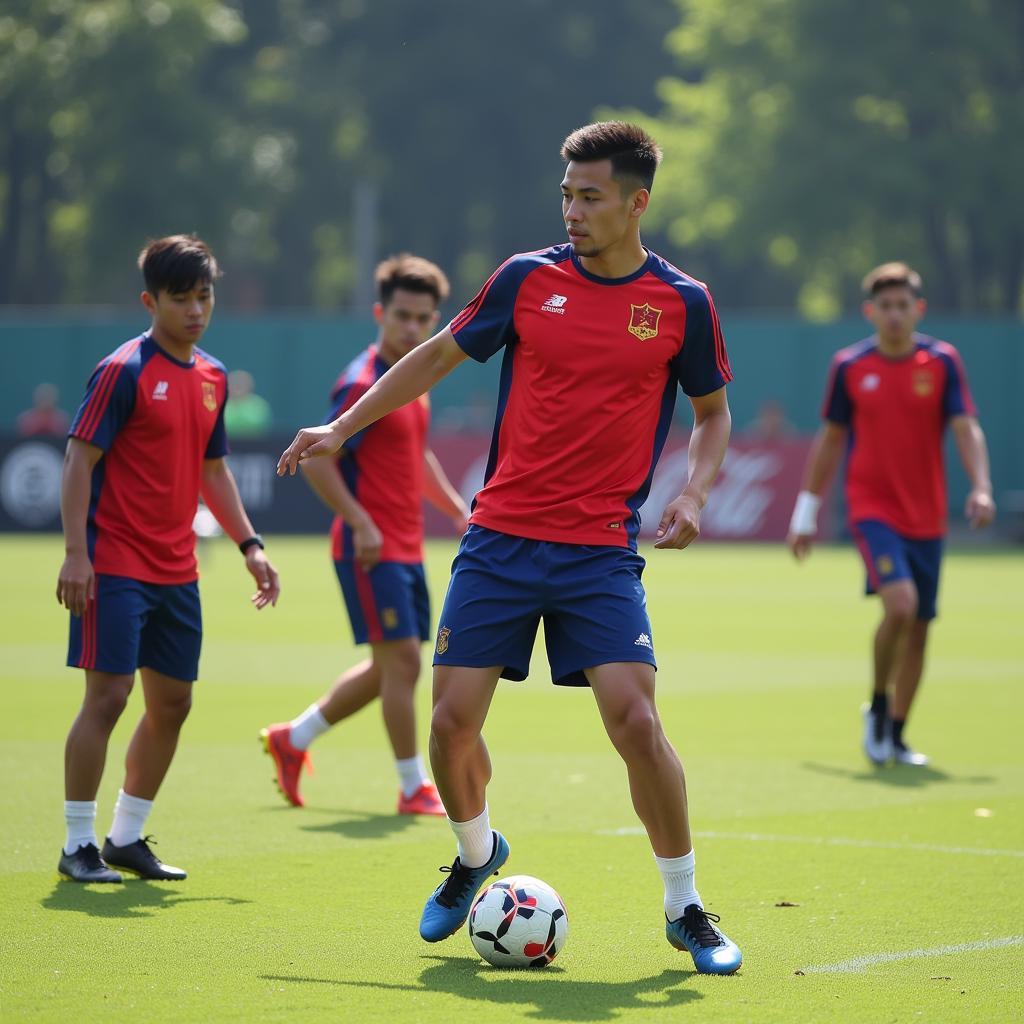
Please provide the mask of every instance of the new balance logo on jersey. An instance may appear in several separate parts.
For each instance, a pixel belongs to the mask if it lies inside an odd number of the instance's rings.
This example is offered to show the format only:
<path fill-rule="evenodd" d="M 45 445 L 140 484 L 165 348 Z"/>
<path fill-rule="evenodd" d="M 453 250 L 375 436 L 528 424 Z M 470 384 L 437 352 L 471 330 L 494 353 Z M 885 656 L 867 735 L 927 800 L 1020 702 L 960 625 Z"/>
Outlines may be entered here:
<path fill-rule="evenodd" d="M 652 650 L 652 644 L 650 636 L 645 633 L 641 633 L 634 642 L 635 646 L 641 646 Z"/>
<path fill-rule="evenodd" d="M 544 311 L 564 315 L 566 311 L 564 307 L 567 302 L 567 297 L 559 294 L 552 294 L 543 304 L 541 308 Z"/>
<path fill-rule="evenodd" d="M 169 382 L 161 380 L 156 385 L 152 394 L 152 400 L 167 401 L 168 383 Z"/>

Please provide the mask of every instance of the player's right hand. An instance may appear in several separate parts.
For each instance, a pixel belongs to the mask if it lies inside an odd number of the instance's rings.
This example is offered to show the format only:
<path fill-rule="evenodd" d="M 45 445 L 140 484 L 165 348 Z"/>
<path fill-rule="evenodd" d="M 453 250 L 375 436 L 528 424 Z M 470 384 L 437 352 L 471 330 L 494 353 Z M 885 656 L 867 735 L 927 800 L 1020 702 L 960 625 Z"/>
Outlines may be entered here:
<path fill-rule="evenodd" d="M 362 569 L 367 572 L 375 566 L 380 560 L 383 541 L 382 535 L 372 520 L 368 519 L 352 529 L 354 551 L 356 560 Z"/>
<path fill-rule="evenodd" d="M 294 475 L 300 462 L 310 458 L 330 455 L 339 451 L 346 438 L 332 425 L 326 425 L 301 429 L 296 435 L 292 443 L 280 457 L 277 468 L 277 473 L 280 477 L 286 474 Z"/>
<path fill-rule="evenodd" d="M 787 537 L 787 544 L 798 561 L 805 559 L 810 553 L 814 539 L 814 534 L 797 534 L 791 532 Z"/>
<path fill-rule="evenodd" d="M 80 617 L 87 608 L 88 603 L 95 599 L 95 574 L 88 556 L 83 554 L 67 554 L 58 577 L 56 592 L 57 602 L 67 607 L 72 614 Z"/>

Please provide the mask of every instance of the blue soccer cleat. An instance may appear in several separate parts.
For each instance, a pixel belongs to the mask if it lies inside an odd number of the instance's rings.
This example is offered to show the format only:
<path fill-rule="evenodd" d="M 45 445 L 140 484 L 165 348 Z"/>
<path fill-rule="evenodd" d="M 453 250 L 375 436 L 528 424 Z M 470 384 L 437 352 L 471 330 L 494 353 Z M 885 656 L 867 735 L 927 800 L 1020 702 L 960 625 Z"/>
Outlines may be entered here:
<path fill-rule="evenodd" d="M 426 902 L 420 923 L 420 936 L 428 942 L 436 942 L 444 939 L 455 933 L 465 922 L 469 914 L 474 897 L 489 875 L 497 873 L 509 856 L 509 845 L 500 833 L 493 831 L 494 843 L 491 858 L 483 865 L 476 868 L 464 867 L 457 856 L 451 867 L 442 867 L 440 871 L 448 873 L 448 878 L 440 885 Z"/>
<path fill-rule="evenodd" d="M 695 903 L 687 906 L 679 919 L 666 922 L 666 936 L 672 947 L 690 952 L 698 973 L 725 975 L 734 973 L 740 968 L 742 961 L 741 952 L 735 944 L 714 927 L 713 923 L 721 920 L 717 915 L 709 913 Z"/>

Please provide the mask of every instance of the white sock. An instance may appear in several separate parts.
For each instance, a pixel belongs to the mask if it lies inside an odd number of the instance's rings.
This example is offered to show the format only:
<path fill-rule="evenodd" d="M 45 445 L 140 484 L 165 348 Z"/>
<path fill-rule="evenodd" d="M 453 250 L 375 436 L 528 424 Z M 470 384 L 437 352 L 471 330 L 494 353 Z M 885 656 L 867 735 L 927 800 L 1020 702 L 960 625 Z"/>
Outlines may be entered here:
<path fill-rule="evenodd" d="M 449 823 L 457 839 L 459 859 L 464 866 L 475 868 L 483 866 L 491 857 L 494 849 L 494 840 L 489 821 L 489 812 L 486 803 L 484 810 L 477 816 L 467 821 L 459 822 L 449 819 Z"/>
<path fill-rule="evenodd" d="M 428 780 L 421 755 L 416 755 L 407 759 L 397 759 L 395 763 L 400 779 L 400 784 L 403 795 L 408 798 Z"/>
<path fill-rule="evenodd" d="M 699 895 L 694 887 L 695 865 L 694 852 L 692 851 L 684 856 L 673 858 L 654 857 L 663 878 L 665 889 L 664 906 L 666 915 L 669 921 L 674 921 L 681 917 L 685 908 L 689 905 L 695 903 L 702 906 Z"/>
<path fill-rule="evenodd" d="M 116 846 L 130 845 L 140 839 L 148 816 L 152 809 L 153 801 L 132 796 L 120 789 L 115 807 L 115 813 L 109 836 L 111 843 Z"/>
<path fill-rule="evenodd" d="M 64 852 L 71 855 L 81 846 L 92 844 L 98 847 L 98 843 L 95 832 L 95 821 L 97 810 L 97 801 L 64 801 L 64 811 L 66 826 L 66 841 L 64 847 Z"/>
<path fill-rule="evenodd" d="M 318 705 L 314 703 L 310 707 L 291 722 L 290 741 L 295 748 L 301 750 L 306 750 L 313 740 L 329 730 L 331 726 L 324 717 Z"/>

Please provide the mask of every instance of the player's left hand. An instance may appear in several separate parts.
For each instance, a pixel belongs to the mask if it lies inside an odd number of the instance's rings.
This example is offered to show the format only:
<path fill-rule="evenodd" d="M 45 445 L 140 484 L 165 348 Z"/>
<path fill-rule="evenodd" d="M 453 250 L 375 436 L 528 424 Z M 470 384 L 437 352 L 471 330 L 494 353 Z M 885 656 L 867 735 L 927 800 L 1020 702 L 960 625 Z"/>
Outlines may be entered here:
<path fill-rule="evenodd" d="M 450 520 L 455 531 L 459 537 L 463 536 L 467 530 L 469 525 L 469 517 L 470 513 L 468 508 L 465 508 L 452 516 Z"/>
<path fill-rule="evenodd" d="M 667 506 L 657 529 L 655 547 L 661 549 L 681 549 L 686 547 L 700 535 L 700 508 L 696 500 L 685 494 L 677 498 Z"/>
<path fill-rule="evenodd" d="M 261 548 L 253 546 L 246 551 L 245 557 L 246 567 L 255 580 L 259 589 L 251 598 L 252 603 L 258 610 L 270 605 L 276 605 L 280 590 L 278 574 Z"/>
<path fill-rule="evenodd" d="M 987 490 L 975 489 L 970 492 L 967 498 L 965 506 L 965 514 L 971 529 L 983 528 L 991 524 L 995 517 L 996 507 L 991 494 Z"/>

